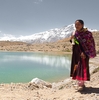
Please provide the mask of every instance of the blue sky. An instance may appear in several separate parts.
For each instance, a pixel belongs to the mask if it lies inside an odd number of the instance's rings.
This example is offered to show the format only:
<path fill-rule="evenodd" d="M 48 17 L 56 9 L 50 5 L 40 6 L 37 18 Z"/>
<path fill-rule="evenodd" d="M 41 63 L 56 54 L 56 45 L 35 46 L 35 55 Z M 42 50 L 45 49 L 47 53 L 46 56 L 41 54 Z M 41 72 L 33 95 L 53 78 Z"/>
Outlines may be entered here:
<path fill-rule="evenodd" d="M 98 29 L 99 31 L 99 0 L 0 0 L 0 33 L 9 34 L 16 35 L 14 36 L 23 35 L 29 35 L 40 32 L 50 30 L 48 29 L 60 28 L 67 25 L 74 23 L 76 19 L 83 19 L 85 23 L 85 26 L 92 29 Z"/>

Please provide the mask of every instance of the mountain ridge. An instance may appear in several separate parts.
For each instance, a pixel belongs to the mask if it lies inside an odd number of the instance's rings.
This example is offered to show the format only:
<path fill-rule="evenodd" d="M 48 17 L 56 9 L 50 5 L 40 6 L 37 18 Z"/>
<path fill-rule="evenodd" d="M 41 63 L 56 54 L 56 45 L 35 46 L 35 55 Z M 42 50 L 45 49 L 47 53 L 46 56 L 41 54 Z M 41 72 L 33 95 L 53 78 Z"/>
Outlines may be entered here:
<path fill-rule="evenodd" d="M 10 35 L 6 34 L 8 35 L 4 34 L 4 35 L 0 37 L 0 41 L 20 41 L 30 43 L 40 43 L 49 42 L 47 43 L 51 42 L 55 42 L 61 40 L 65 38 L 69 38 L 67 37 L 71 36 L 72 33 L 75 29 L 74 24 L 70 24 L 70 25 L 65 26 L 61 28 L 50 29 L 49 31 L 41 32 L 37 33 L 27 36 L 22 36 L 22 35 L 18 37 L 12 36 L 14 35 Z M 94 31 L 99 31 L 97 30 L 87 29 L 93 32 Z"/>

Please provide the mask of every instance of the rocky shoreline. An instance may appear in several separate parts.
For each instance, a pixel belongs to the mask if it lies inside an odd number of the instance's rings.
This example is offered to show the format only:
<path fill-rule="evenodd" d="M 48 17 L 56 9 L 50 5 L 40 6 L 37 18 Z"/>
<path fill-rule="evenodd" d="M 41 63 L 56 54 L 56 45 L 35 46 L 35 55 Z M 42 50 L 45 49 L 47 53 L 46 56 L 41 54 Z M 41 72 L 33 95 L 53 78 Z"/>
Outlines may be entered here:
<path fill-rule="evenodd" d="M 52 83 L 46 82 L 40 79 L 36 78 L 31 81 L 32 82 L 26 83 L 18 83 L 4 84 L 0 84 L 0 100 L 99 100 L 99 60 L 98 62 L 99 58 L 99 55 L 97 55 L 97 57 L 93 59 L 90 60 L 90 69 L 91 77 L 91 81 L 85 83 L 86 85 L 86 86 L 85 90 L 81 91 L 77 91 L 75 87 L 74 86 L 76 82 L 77 81 L 74 81 L 70 78 L 64 80 L 60 82 L 54 83 Z"/>

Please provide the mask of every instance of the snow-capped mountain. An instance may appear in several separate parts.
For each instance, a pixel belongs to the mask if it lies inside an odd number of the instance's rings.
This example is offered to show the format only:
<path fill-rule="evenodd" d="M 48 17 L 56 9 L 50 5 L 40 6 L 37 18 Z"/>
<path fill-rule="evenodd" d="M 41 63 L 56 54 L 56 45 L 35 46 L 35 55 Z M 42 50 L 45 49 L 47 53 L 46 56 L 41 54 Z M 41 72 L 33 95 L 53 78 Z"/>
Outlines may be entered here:
<path fill-rule="evenodd" d="M 48 31 L 38 33 L 32 34 L 34 35 L 25 36 L 15 37 L 15 36 L 3 34 L 3 36 L 0 36 L 0 41 L 21 41 L 31 43 L 39 43 L 50 42 L 54 42 L 62 39 L 67 37 L 71 36 L 72 33 L 75 29 L 74 24 L 72 24 L 67 26 L 66 26 L 59 29 L 59 28 L 52 29 Z M 91 31 L 96 31 L 98 30 L 94 30 L 88 29 Z"/>

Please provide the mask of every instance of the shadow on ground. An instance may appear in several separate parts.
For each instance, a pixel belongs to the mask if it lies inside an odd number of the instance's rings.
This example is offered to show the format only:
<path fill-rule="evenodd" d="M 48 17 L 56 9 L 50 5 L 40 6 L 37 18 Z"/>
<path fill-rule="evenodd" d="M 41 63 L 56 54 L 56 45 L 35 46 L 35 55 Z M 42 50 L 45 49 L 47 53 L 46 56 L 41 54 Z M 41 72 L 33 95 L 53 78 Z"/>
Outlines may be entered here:
<path fill-rule="evenodd" d="M 88 94 L 95 93 L 99 93 L 99 88 L 90 87 L 86 87 L 82 90 L 80 90 L 78 91 L 82 94 Z"/>

